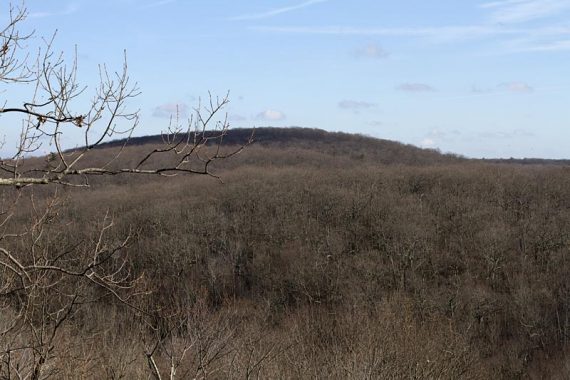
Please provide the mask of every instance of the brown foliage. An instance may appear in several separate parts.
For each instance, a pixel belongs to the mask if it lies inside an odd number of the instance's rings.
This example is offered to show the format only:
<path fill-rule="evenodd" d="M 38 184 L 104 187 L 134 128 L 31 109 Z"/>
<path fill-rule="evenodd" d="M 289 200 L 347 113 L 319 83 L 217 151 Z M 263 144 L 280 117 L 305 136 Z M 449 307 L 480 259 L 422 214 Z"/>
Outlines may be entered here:
<path fill-rule="evenodd" d="M 135 237 L 125 250 L 131 272 L 144 282 L 137 304 L 145 313 L 136 315 L 106 296 L 75 316 L 74 322 L 59 339 L 67 339 L 78 364 L 72 367 L 58 359 L 52 365 L 71 375 L 81 367 L 87 377 L 141 377 L 150 370 L 144 354 L 151 354 L 163 377 L 174 368 L 178 376 L 225 378 L 249 377 L 278 378 L 566 378 L 569 374 L 570 296 L 568 243 L 570 226 L 570 184 L 565 167 L 492 165 L 468 161 L 436 166 L 382 166 L 370 161 L 338 157 L 318 151 L 268 148 L 262 145 L 251 147 L 236 160 L 218 167 L 225 184 L 210 178 L 176 178 L 165 181 L 115 178 L 97 180 L 89 191 L 68 191 L 68 203 L 54 222 L 69 242 L 88 238 L 99 228 L 90 221 L 101 220 L 107 210 L 114 218 L 113 240 L 131 231 Z M 72 338 L 72 332 L 89 339 Z M 138 152 L 135 146 L 125 157 Z"/>

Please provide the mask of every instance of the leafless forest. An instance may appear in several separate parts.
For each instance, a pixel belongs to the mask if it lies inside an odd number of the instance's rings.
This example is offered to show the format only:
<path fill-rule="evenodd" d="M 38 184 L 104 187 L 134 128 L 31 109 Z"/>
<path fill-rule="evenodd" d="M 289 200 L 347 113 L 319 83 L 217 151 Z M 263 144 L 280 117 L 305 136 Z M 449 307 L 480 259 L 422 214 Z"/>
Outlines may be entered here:
<path fill-rule="evenodd" d="M 150 359 L 158 372 L 182 378 L 568 378 L 568 340 L 570 332 L 570 263 L 568 252 L 570 221 L 570 173 L 565 166 L 482 163 L 362 137 L 299 129 L 258 131 L 260 141 L 214 169 L 224 182 L 210 177 L 109 176 L 93 178 L 89 189 L 64 187 L 47 216 L 21 204 L 10 226 L 23 229 L 28 221 L 44 218 L 42 235 L 35 240 L 17 239 L 15 244 L 49 250 L 49 257 L 68 266 L 88 261 L 95 246 L 120 246 L 121 265 L 129 278 L 120 299 L 106 291 L 56 274 L 58 281 L 68 282 L 38 290 L 37 301 L 49 307 L 68 303 L 67 294 L 78 296 L 77 303 L 51 341 L 46 363 L 53 376 L 72 378 L 144 378 L 155 375 Z M 50 333 L 53 321 L 39 320 L 19 332 L 21 344 L 37 344 L 36 323 Z M 134 162 L 151 149 L 151 143 L 124 148 L 118 166 Z M 37 206 L 50 200 L 55 190 L 49 187 L 22 189 L 25 196 L 33 195 Z M 90 167 L 119 148 L 109 147 L 95 151 Z M 3 310 L 3 325 L 10 323 L 10 307 Z M 382 163 L 382 151 L 390 151 L 390 164 Z M 31 360 L 13 353 L 11 360 Z"/>
<path fill-rule="evenodd" d="M 101 81 L 83 113 L 73 109 L 86 90 L 76 79 L 76 64 L 54 53 L 49 38 L 34 61 L 23 50 L 30 36 L 18 32 L 26 10 L 12 6 L 9 23 L 0 33 L 1 122 L 10 124 L 17 118 L 21 127 L 15 152 L 0 159 L 0 379 L 8 379 L 399 379 L 570 379 L 570 170 L 568 162 L 532 160 L 481 161 L 362 136 L 300 128 L 232 130 L 222 112 L 229 98 L 211 96 L 197 109 L 187 126 L 173 119 L 166 134 L 129 139 L 140 119 L 126 106 L 139 92 L 129 77 L 127 63 L 117 72 L 101 67 Z M 33 97 L 22 104 L 10 98 L 10 88 L 23 85 L 33 89 Z M 82 145 L 70 151 L 63 148 L 62 137 L 72 131 L 81 137 Z M 47 144 L 53 151 L 45 156 L 39 152 Z"/>

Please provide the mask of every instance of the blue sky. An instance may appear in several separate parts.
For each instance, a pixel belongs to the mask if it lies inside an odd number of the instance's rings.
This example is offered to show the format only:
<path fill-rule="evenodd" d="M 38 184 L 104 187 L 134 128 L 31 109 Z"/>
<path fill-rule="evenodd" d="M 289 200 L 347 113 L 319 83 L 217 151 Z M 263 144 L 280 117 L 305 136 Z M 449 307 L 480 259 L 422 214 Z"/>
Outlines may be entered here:
<path fill-rule="evenodd" d="M 408 0 L 392 1 L 370 0 L 250 0 L 246 1 L 196 0 L 26 0 L 29 15 L 25 26 L 36 31 L 36 36 L 48 36 L 57 29 L 56 47 L 70 56 L 77 44 L 80 79 L 88 86 L 96 85 L 98 62 L 120 69 L 123 51 L 127 51 L 131 77 L 139 83 L 142 93 L 131 105 L 140 109 L 142 117 L 138 135 L 155 134 L 166 128 L 169 116 L 174 109 L 189 110 L 209 92 L 223 96 L 229 89 L 231 102 L 227 109 L 233 127 L 270 126 L 302 126 L 369 135 L 476 157 L 523 157 L 570 158 L 570 0 Z"/>

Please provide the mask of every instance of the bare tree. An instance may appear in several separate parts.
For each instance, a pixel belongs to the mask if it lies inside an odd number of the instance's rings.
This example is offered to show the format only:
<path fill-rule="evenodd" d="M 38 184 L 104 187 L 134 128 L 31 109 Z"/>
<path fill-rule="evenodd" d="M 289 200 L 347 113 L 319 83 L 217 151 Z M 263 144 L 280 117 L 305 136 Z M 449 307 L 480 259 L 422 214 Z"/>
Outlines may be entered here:
<path fill-rule="evenodd" d="M 10 6 L 8 23 L 0 30 L 0 96 L 9 96 L 11 87 L 26 83 L 34 88 L 29 101 L 14 105 L 10 99 L 2 99 L 0 105 L 0 120 L 22 123 L 17 141 L 5 141 L 2 149 L 14 149 L 10 156 L 0 159 L 0 185 L 4 201 L 0 205 L 0 378 L 41 379 L 56 375 L 58 369 L 50 365 L 50 360 L 59 354 L 56 338 L 64 325 L 75 317 L 78 310 L 97 299 L 110 298 L 140 313 L 146 313 L 131 300 L 142 291 L 137 286 L 139 279 L 131 273 L 124 251 L 131 236 L 109 236 L 114 223 L 111 214 L 103 219 L 97 233 L 87 241 L 65 241 L 56 222 L 64 200 L 57 189 L 62 186 L 87 187 L 92 176 L 115 175 L 175 175 L 185 173 L 216 176 L 210 170 L 210 163 L 239 153 L 245 145 L 225 153 L 221 147 L 229 125 L 222 111 L 229 97 L 216 98 L 210 95 L 206 105 L 200 104 L 188 122 L 181 123 L 178 116 L 172 119 L 163 137 L 163 144 L 150 149 L 147 154 L 128 166 L 119 158 L 128 139 L 139 124 L 139 112 L 128 109 L 128 103 L 139 94 L 138 86 L 129 79 L 126 57 L 122 69 L 114 73 L 102 64 L 99 68 L 99 82 L 88 101 L 89 88 L 81 85 L 77 78 L 77 58 L 67 63 L 62 54 L 54 53 L 53 38 L 43 41 L 44 45 L 32 60 L 25 46 L 31 35 L 20 33 L 20 26 L 26 17 L 26 9 L 22 6 Z M 107 140 L 119 137 L 126 138 L 124 144 L 102 163 L 93 166 L 89 157 Z M 80 148 L 66 149 L 61 138 L 80 129 Z M 16 230 L 11 221 L 23 215 L 29 219 L 28 228 Z M 53 196 L 35 198 L 33 189 L 45 184 Z M 53 151 L 42 160 L 29 158 L 40 153 L 43 147 L 49 147 Z M 87 109 L 77 112 L 75 106 L 88 103 Z"/>
<path fill-rule="evenodd" d="M 174 174 L 179 173 L 212 174 L 209 170 L 210 163 L 238 153 L 241 149 L 225 154 L 221 154 L 220 147 L 229 125 L 226 118 L 220 120 L 217 116 L 228 102 L 228 95 L 215 99 L 210 95 L 207 105 L 199 105 L 184 128 L 178 117 L 172 120 L 164 137 L 164 146 L 153 150 L 132 167 L 112 167 L 120 152 L 105 163 L 96 167 L 86 167 L 82 165 L 87 155 L 111 137 L 130 137 L 139 123 L 139 112 L 127 109 L 128 101 L 140 94 L 137 85 L 130 82 L 126 57 L 121 71 L 111 73 L 104 64 L 98 68 L 100 81 L 94 92 L 87 110 L 78 114 L 72 107 L 88 90 L 77 81 L 77 59 L 67 66 L 62 54 L 55 54 L 52 47 L 54 38 L 45 42 L 44 50 L 38 54 L 36 61 L 30 66 L 27 61 L 18 58 L 22 43 L 31 36 L 20 36 L 17 26 L 25 17 L 25 8 L 11 8 L 10 24 L 0 35 L 2 47 L 0 51 L 0 84 L 8 85 L 30 82 L 35 85 L 33 99 L 20 105 L 9 106 L 5 100 L 0 115 L 15 114 L 23 116 L 20 136 L 14 154 L 9 158 L 0 160 L 0 185 L 21 186 L 53 183 L 87 187 L 89 175 L 111 175 L 123 173 L 138 174 Z M 48 165 L 42 168 L 26 166 L 24 161 L 31 153 L 38 152 L 42 146 L 52 146 L 55 150 L 49 157 Z M 66 151 L 62 146 L 62 137 L 70 133 L 70 128 L 82 128 L 82 148 Z M 148 167 L 151 158 L 161 154 L 175 154 L 176 158 L 169 165 L 161 167 Z M 216 149 L 205 150 L 206 145 L 215 145 Z M 200 166 L 190 165 L 196 158 Z"/>

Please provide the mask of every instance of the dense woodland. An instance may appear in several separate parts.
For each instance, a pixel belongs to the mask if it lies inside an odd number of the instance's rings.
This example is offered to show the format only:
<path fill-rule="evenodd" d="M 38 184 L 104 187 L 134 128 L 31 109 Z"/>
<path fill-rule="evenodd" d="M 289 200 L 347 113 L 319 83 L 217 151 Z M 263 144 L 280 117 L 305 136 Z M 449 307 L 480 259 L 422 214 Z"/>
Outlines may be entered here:
<path fill-rule="evenodd" d="M 563 165 L 528 165 L 482 162 L 366 137 L 299 129 L 260 129 L 255 142 L 238 155 L 218 163 L 213 170 L 222 180 L 206 176 L 115 176 L 91 178 L 89 189 L 51 186 L 1 190 L 5 200 L 19 193 L 35 201 L 21 204 L 10 224 L 3 225 L 4 246 L 41 252 L 72 268 L 97 247 L 115 244 L 128 274 L 120 297 L 62 275 L 57 286 L 40 288 L 31 302 L 50 300 L 45 307 L 53 307 L 57 316 L 59 300 L 74 293 L 74 306 L 60 327 L 43 315 L 29 315 L 30 323 L 8 343 L 45 341 L 42 331 L 52 331 L 43 371 L 53 378 L 97 378 L 128 379 L 157 377 L 153 364 L 165 378 L 207 378 L 466 379 L 566 379 L 570 377 L 570 168 Z M 152 137 L 125 147 L 117 165 L 138 159 L 153 147 Z M 0 329 L 11 323 L 10 306 L 19 302 L 17 289 L 11 291 L 0 315 Z M 84 165 L 95 165 L 121 147 L 113 144 L 91 152 Z M 41 219 L 43 233 L 15 238 L 9 234 Z M 228 148 L 240 143 L 247 131 L 237 131 L 224 142 Z M 23 351 L 9 357 L 24 364 L 30 360 Z M 8 378 L 5 360 L 0 367 L 0 376 Z M 56 192 L 57 203 L 43 211 Z M 29 162 L 36 166 L 49 158 L 36 158 Z"/>

